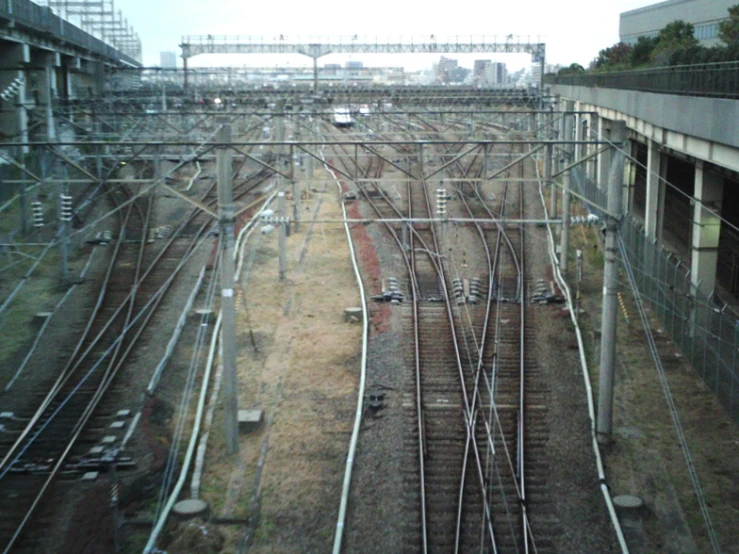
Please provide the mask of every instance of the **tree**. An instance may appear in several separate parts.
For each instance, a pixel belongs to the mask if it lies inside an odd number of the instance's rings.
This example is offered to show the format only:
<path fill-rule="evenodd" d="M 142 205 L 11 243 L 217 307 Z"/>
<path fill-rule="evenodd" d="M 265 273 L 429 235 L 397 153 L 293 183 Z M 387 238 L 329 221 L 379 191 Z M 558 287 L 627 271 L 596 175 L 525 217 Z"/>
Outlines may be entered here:
<path fill-rule="evenodd" d="M 718 38 L 725 44 L 730 47 L 735 46 L 739 44 L 739 4 L 738 4 L 728 8 L 729 15 L 729 19 L 721 22 L 719 25 Z"/>
<path fill-rule="evenodd" d="M 568 67 L 562 68 L 558 71 L 557 75 L 559 76 L 580 74 L 585 72 L 583 66 L 577 63 L 571 63 Z"/>
<path fill-rule="evenodd" d="M 594 64 L 596 69 L 611 69 L 619 65 L 623 65 L 628 64 L 631 47 L 623 42 L 619 42 L 613 46 L 600 51 L 599 55 Z"/>
<path fill-rule="evenodd" d="M 658 39 L 655 37 L 647 37 L 643 36 L 638 38 L 637 42 L 633 45 L 630 53 L 629 64 L 632 67 L 637 67 L 647 65 L 651 62 L 652 55 L 658 44 Z"/>
<path fill-rule="evenodd" d="M 655 65 L 672 65 L 685 62 L 690 57 L 690 52 L 699 46 L 699 42 L 694 36 L 694 26 L 682 20 L 677 20 L 670 23 L 661 30 L 657 37 L 657 43 L 652 55 L 652 60 Z"/>

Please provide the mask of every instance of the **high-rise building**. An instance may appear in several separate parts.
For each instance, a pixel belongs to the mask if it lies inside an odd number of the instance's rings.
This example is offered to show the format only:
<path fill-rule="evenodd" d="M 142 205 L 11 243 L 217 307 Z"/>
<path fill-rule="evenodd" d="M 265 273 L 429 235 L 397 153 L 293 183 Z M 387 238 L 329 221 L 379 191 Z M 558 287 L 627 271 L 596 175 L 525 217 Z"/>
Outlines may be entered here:
<path fill-rule="evenodd" d="M 508 79 L 507 69 L 505 64 L 488 60 L 475 60 L 473 68 L 473 74 L 475 83 L 479 85 L 491 86 L 497 86 L 502 87 L 507 85 Z"/>
<path fill-rule="evenodd" d="M 507 85 L 507 74 L 508 76 L 506 65 L 505 63 L 493 62 L 490 67 L 490 75 L 488 81 L 492 85 L 501 87 Z"/>
<path fill-rule="evenodd" d="M 177 64 L 177 57 L 175 52 L 167 51 L 160 53 L 160 64 L 162 68 L 171 69 L 176 68 Z"/>
<path fill-rule="evenodd" d="M 450 82 L 454 80 L 453 75 L 455 70 L 458 66 L 458 62 L 456 59 L 452 59 L 442 56 L 439 62 L 434 63 L 433 65 L 437 82 Z"/>

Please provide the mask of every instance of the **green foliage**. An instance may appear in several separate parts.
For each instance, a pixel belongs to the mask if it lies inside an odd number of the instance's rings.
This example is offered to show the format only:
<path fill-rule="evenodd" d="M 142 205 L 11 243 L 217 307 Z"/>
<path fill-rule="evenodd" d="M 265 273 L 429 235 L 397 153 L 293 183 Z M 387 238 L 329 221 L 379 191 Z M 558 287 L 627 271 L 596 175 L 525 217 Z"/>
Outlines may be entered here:
<path fill-rule="evenodd" d="M 718 38 L 729 47 L 736 47 L 739 43 L 739 4 L 738 4 L 728 8 L 729 15 L 729 19 L 720 23 L 719 26 Z"/>
<path fill-rule="evenodd" d="M 724 45 L 708 48 L 701 45 L 694 35 L 694 25 L 681 20 L 673 21 L 664 27 L 656 37 L 640 37 L 635 45 L 628 45 L 621 42 L 600 51 L 598 56 L 590 66 L 595 71 L 617 71 L 648 67 L 683 65 L 732 61 L 739 60 L 739 4 L 728 8 L 729 18 L 719 24 L 718 36 Z M 579 64 L 572 64 L 567 68 L 560 70 L 559 75 L 571 75 L 579 73 L 571 68 Z"/>
<path fill-rule="evenodd" d="M 568 67 L 560 69 L 557 74 L 559 76 L 580 74 L 585 72 L 583 66 L 577 63 L 572 63 Z"/>
<path fill-rule="evenodd" d="M 677 65 L 686 63 L 699 46 L 699 42 L 694 36 L 694 26 L 681 20 L 677 20 L 670 23 L 662 29 L 657 37 L 657 42 L 651 56 L 652 64 L 656 66 Z"/>
<path fill-rule="evenodd" d="M 628 63 L 630 55 L 631 47 L 622 42 L 619 42 L 613 46 L 600 51 L 598 57 L 595 62 L 595 68 L 598 69 L 609 68 L 613 66 Z"/>
<path fill-rule="evenodd" d="M 633 67 L 638 67 L 648 65 L 652 59 L 652 55 L 658 44 L 658 37 L 639 37 L 636 44 L 632 46 L 629 61 L 629 65 Z"/>

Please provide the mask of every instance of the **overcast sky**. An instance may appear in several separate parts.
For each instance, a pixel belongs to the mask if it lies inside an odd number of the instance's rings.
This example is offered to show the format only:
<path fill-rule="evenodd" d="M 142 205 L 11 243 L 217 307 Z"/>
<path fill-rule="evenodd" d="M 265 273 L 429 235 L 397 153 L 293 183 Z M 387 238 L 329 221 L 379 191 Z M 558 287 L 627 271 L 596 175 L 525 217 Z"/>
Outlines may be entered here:
<path fill-rule="evenodd" d="M 510 34 L 527 36 L 547 44 L 547 62 L 565 64 L 576 62 L 586 65 L 604 48 L 618 42 L 619 13 L 657 2 L 653 0 L 509 0 L 501 1 L 461 0 L 442 2 L 379 0 L 360 3 L 334 0 L 280 0 L 270 1 L 228 0 L 115 0 L 115 9 L 120 9 L 142 39 L 145 65 L 159 65 L 161 51 L 170 50 L 179 54 L 182 35 L 205 35 L 306 36 L 351 35 L 387 37 L 409 36 L 466 37 L 473 35 L 497 35 L 502 38 Z M 271 57 L 251 55 L 221 57 L 199 56 L 190 60 L 191 66 L 224 65 L 309 65 L 309 57 Z M 322 57 L 318 63 L 342 63 L 348 59 L 361 60 L 367 65 L 404 66 L 409 69 L 428 67 L 439 55 L 392 56 L 338 55 Z M 505 62 L 514 68 L 529 64 L 529 56 L 475 55 L 470 57 L 456 56 L 462 65 L 471 66 L 472 60 L 481 57 Z"/>

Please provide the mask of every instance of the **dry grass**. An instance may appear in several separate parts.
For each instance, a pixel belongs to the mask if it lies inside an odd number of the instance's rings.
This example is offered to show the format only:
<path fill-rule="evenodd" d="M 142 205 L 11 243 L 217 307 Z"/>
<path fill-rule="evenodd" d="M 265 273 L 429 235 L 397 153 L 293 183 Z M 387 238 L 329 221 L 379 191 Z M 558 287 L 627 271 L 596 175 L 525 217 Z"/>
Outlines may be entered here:
<path fill-rule="evenodd" d="M 260 431 L 243 437 L 240 458 L 237 463 L 216 454 L 222 450 L 222 434 L 211 441 L 211 451 L 205 483 L 207 497 L 226 515 L 238 517 L 249 513 L 255 471 L 263 441 L 267 440 L 268 447 L 260 484 L 261 510 L 252 553 L 326 551 L 330 548 L 354 407 L 361 345 L 361 326 L 345 323 L 342 316 L 345 307 L 358 305 L 359 300 L 343 227 L 338 224 L 315 223 L 302 266 L 296 264 L 310 226 L 304 222 L 300 231 L 287 238 L 288 273 L 286 282 L 279 282 L 275 235 L 263 238 L 247 283 L 244 288 L 250 316 L 248 321 L 241 298 L 237 299 L 239 332 L 241 348 L 239 357 L 240 407 L 264 409 L 265 423 Z M 333 188 L 324 194 L 318 219 L 338 219 L 342 216 Z M 311 213 L 322 195 L 316 194 L 304 203 L 305 214 Z M 259 352 L 254 352 L 249 339 L 249 320 L 257 339 Z"/>

